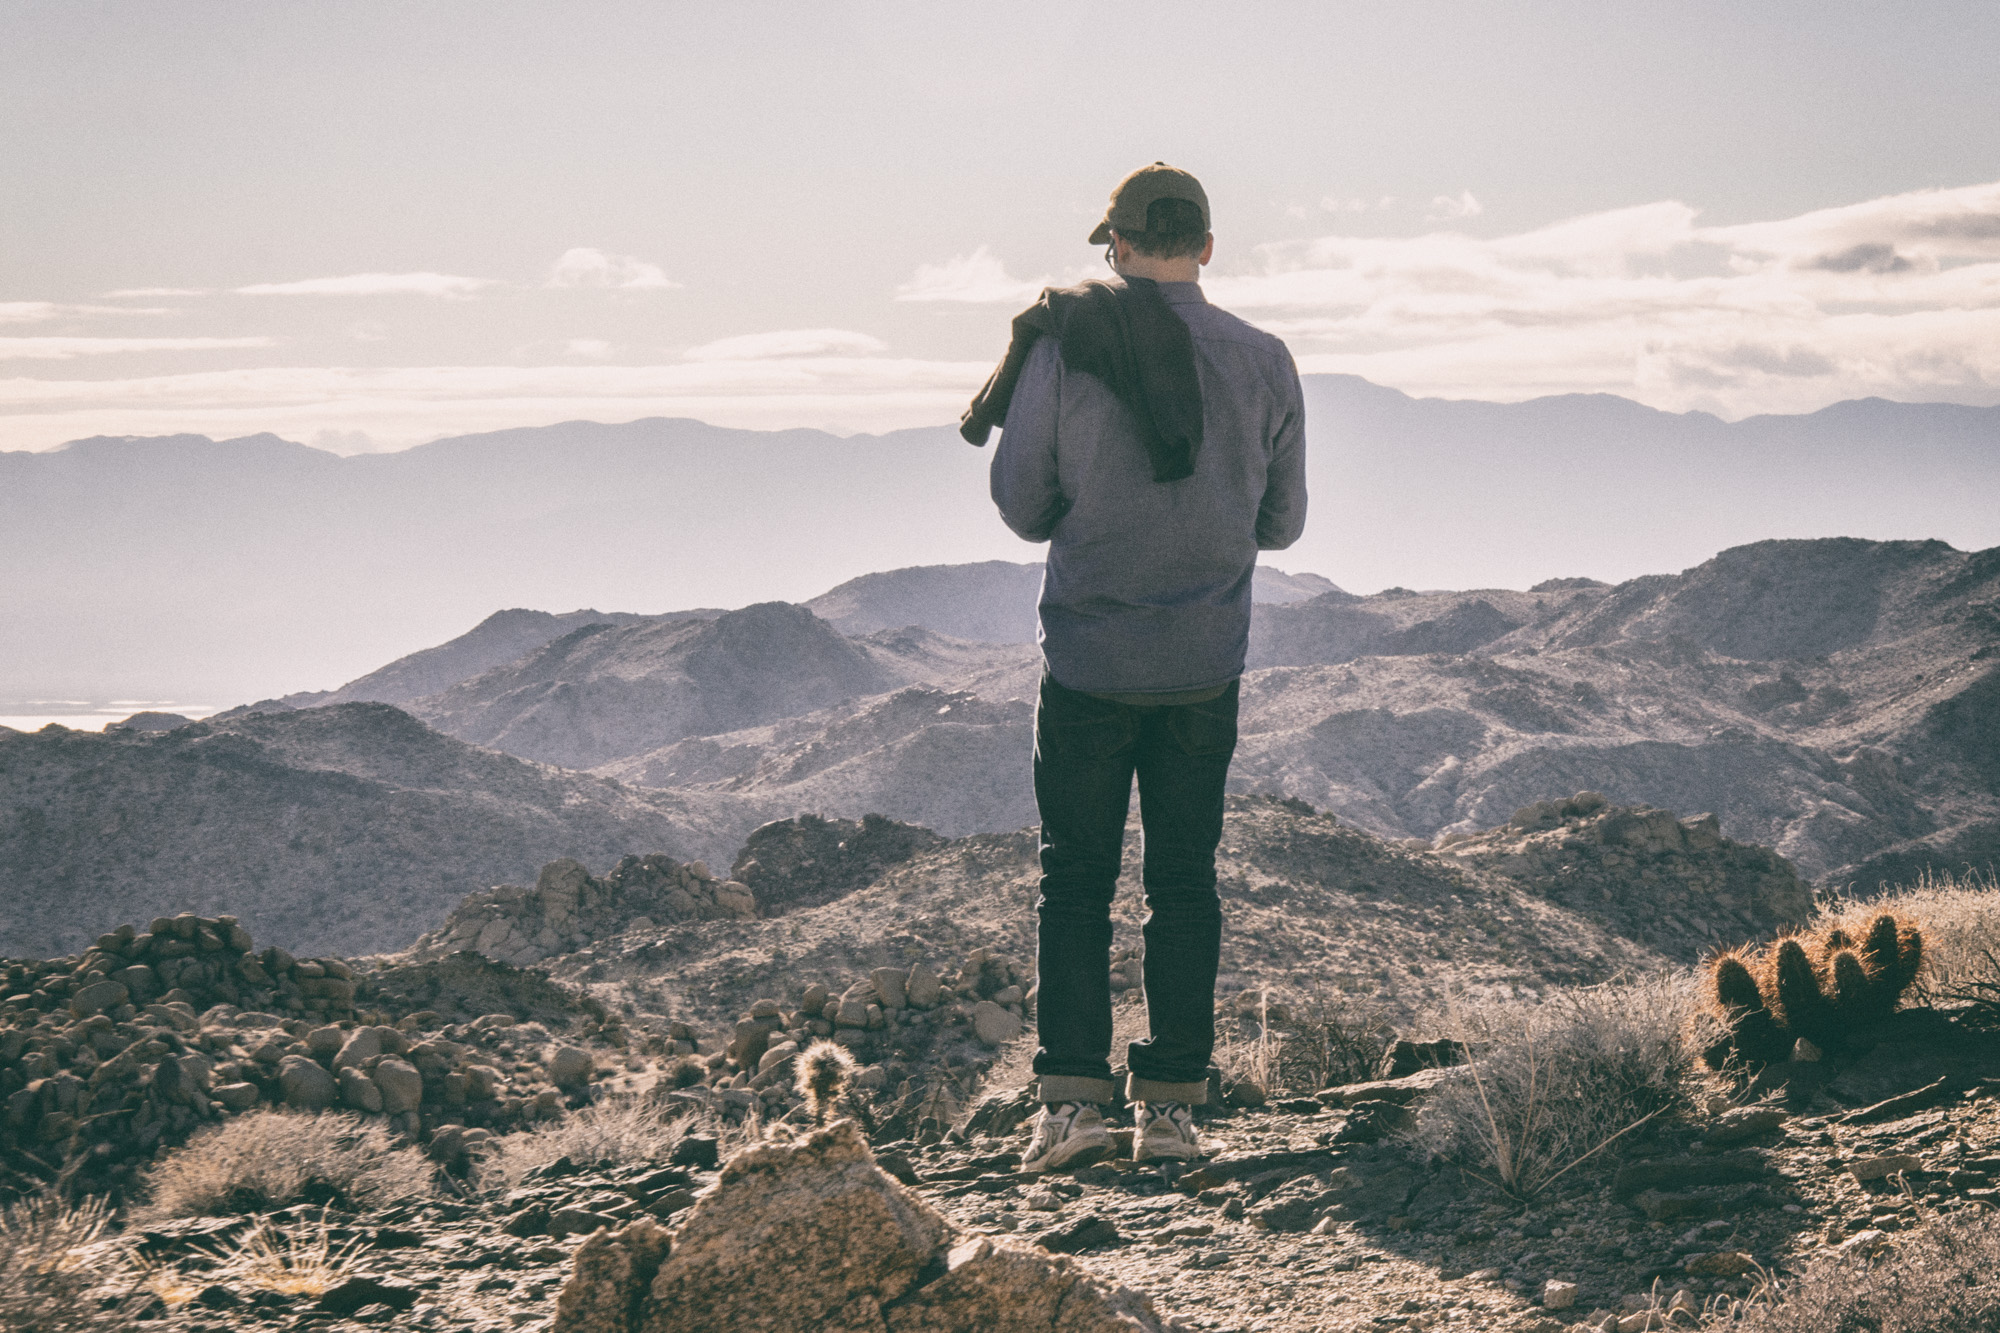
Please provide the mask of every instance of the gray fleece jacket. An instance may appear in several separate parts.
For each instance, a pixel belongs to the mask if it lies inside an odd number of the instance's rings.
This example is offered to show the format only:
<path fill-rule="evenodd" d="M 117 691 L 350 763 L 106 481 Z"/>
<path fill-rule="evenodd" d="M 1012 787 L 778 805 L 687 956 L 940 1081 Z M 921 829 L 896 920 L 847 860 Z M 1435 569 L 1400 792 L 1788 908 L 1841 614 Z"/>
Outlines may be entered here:
<path fill-rule="evenodd" d="M 1278 339 L 1207 303 L 1198 283 L 1161 283 L 1160 293 L 1190 327 L 1203 400 L 1203 436 L 1192 477 L 1155 483 L 1148 455 L 1125 407 L 1092 375 L 1065 371 L 1060 346 L 1050 337 L 1035 343 L 1015 388 L 991 467 L 991 493 L 1007 525 L 1025 540 L 1050 543 L 1040 599 L 1040 641 L 1051 676 L 1067 688 L 1094 693 L 1177 693 L 1222 685 L 1242 674 L 1247 651 L 1256 552 L 1288 548 L 1303 531 L 1306 503 L 1302 392 L 1290 353 Z"/>

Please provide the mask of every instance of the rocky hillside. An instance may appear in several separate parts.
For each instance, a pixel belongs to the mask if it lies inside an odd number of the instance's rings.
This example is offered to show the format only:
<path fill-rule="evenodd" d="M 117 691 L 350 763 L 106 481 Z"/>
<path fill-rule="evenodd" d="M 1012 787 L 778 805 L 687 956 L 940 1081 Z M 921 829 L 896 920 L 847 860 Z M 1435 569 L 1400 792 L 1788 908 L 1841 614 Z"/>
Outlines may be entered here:
<path fill-rule="evenodd" d="M 1557 580 L 1528 591 L 1328 593 L 1303 601 L 1257 607 L 1232 790 L 1295 795 L 1387 837 L 1433 839 L 1495 826 L 1523 806 L 1575 789 L 1599 789 L 1616 801 L 1715 813 L 1727 835 L 1776 847 L 1813 879 L 1861 885 L 1983 863 L 2000 853 L 2000 619 L 2000 552 L 1966 554 L 1940 544 L 1843 541 L 1773 542 L 1732 550 L 1682 575 L 1646 578 L 1613 588 L 1584 578 Z M 924 688 L 846 701 L 820 712 L 681 742 L 607 764 L 602 771 L 634 783 L 754 799 L 777 815 L 802 809 L 849 817 L 870 810 L 955 833 L 1008 830 L 1034 818 L 1026 782 L 1033 677 L 1026 663 L 978 681 L 933 669 Z"/>
<path fill-rule="evenodd" d="M 236 916 L 254 934 L 293 949 L 358 953 L 405 947 L 465 893 L 529 874 L 557 854 L 606 865 L 633 851 L 728 859 L 755 817 L 734 817 L 725 825 L 672 793 L 635 791 L 598 777 L 546 767 L 459 743 L 385 704 L 353 704 L 187 725 L 168 731 L 0 733 L 0 951 L 44 955 L 74 952 L 110 923 L 189 913 Z"/>
<path fill-rule="evenodd" d="M 414 704 L 411 710 L 450 735 L 545 762 L 583 768 L 641 755 L 689 736 L 708 736 L 790 718 L 937 675 L 976 675 L 999 664 L 1024 661 L 1022 650 L 975 647 L 921 632 L 850 639 L 802 607 L 768 602 L 706 621 L 584 626 L 525 657 Z"/>

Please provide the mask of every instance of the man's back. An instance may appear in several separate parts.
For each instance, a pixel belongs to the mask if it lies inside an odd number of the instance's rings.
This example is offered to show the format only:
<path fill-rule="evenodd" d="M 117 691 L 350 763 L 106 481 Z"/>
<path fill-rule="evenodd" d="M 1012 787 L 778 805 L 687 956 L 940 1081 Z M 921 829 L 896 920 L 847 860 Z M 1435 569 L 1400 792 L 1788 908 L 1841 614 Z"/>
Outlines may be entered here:
<path fill-rule="evenodd" d="M 1165 282 L 1159 293 L 1190 329 L 1203 403 L 1203 434 L 1192 477 L 1157 483 L 1133 415 L 1096 376 L 1065 369 L 1061 349 L 1053 337 L 1036 343 L 1016 385 L 992 466 L 992 494 L 1010 528 L 1026 539 L 1051 541 L 1041 600 L 1043 649 L 1052 675 L 1070 689 L 1107 693 L 1167 693 L 1219 687 L 1241 674 L 1247 649 L 1253 570 L 1258 549 L 1283 549 L 1299 537 L 1305 518 L 1303 410 L 1296 370 L 1283 343 L 1206 302 L 1196 282 Z"/>

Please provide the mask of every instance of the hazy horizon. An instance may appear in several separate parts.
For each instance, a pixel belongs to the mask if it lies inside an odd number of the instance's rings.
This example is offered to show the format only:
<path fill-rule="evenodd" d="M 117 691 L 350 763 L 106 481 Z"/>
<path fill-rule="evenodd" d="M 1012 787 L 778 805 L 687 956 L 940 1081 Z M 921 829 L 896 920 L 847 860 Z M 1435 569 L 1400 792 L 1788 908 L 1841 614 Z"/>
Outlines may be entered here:
<path fill-rule="evenodd" d="M 909 5 L 698 10 L 607 0 L 555 10 L 523 0 L 407 6 L 352 0 L 313 6 L 82 6 L 0 0 L 0 86 L 22 132 L 0 141 L 0 449 L 42 449 L 89 434 L 277 434 L 350 453 L 554 420 L 684 416 L 730 426 L 874 432 L 953 420 L 1003 347 L 1007 317 L 1042 285 L 1105 271 L 1084 237 L 1125 170 L 1164 157 L 1202 176 L 1216 208 L 1210 296 L 1286 339 L 1306 372 L 1350 373 L 1418 395 L 1500 401 L 1601 390 L 1671 411 L 1795 412 L 1857 397 L 2000 403 L 2000 86 L 1990 75 L 2000 10 L 1963 0 L 1896 12 L 1856 5 L 1694 3 L 1656 14 L 1573 4 L 1474 6 L 1434 0 L 1389 8 L 1113 6 L 1087 14 L 1033 0 L 996 25 L 980 14 Z"/>

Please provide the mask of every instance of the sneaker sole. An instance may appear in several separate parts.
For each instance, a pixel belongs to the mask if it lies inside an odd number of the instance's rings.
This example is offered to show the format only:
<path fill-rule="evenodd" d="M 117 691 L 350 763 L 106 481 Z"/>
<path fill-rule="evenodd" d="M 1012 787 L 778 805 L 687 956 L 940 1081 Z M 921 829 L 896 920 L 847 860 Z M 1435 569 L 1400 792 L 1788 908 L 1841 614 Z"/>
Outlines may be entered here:
<path fill-rule="evenodd" d="M 1101 1139 L 1094 1136 L 1072 1145 L 1065 1143 L 1045 1158 L 1033 1164 L 1023 1162 L 1020 1171 L 1024 1174 L 1038 1174 L 1074 1165 L 1088 1165 L 1115 1153 L 1115 1146 L 1106 1132 Z"/>

